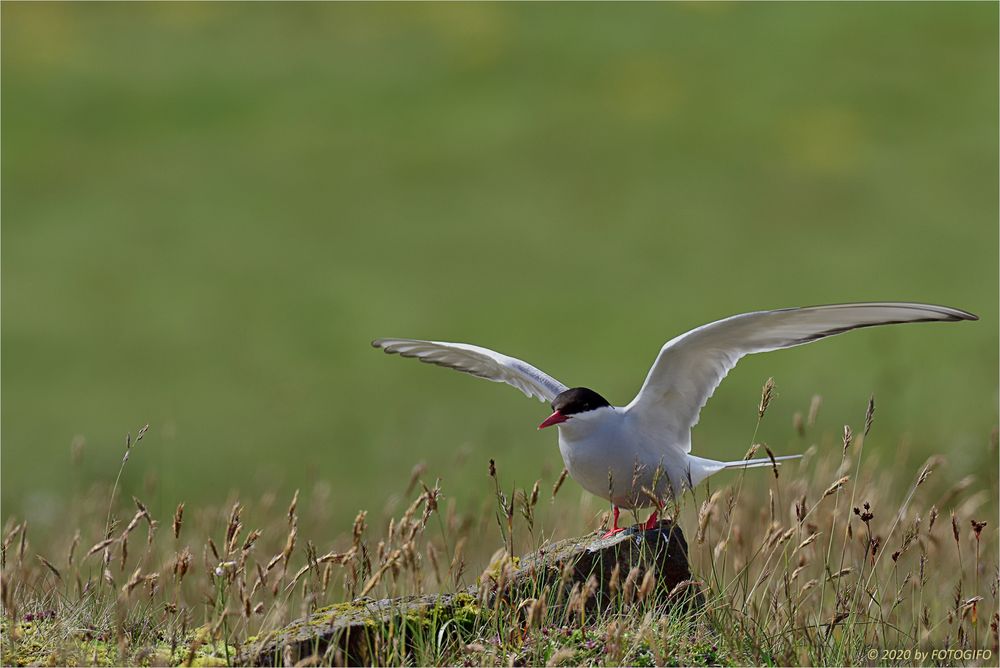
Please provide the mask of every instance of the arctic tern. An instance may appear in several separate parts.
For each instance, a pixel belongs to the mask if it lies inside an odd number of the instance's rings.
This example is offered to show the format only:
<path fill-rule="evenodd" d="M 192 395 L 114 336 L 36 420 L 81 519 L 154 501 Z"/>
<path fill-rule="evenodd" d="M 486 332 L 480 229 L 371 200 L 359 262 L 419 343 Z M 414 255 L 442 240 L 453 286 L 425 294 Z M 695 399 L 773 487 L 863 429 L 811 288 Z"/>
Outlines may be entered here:
<path fill-rule="evenodd" d="M 571 388 L 525 362 L 482 347 L 467 344 L 406 339 L 376 339 L 371 345 L 391 353 L 458 370 L 492 381 L 507 383 L 529 396 L 551 404 L 553 411 L 537 428 L 558 427 L 560 452 L 569 474 L 587 491 L 611 502 L 614 521 L 605 538 L 625 530 L 618 526 L 620 508 L 635 509 L 656 506 L 644 528 L 654 528 L 664 499 L 692 488 L 719 470 L 771 466 L 771 458 L 723 462 L 691 455 L 690 431 L 698 423 L 699 413 L 725 376 L 744 355 L 801 345 L 857 328 L 912 322 L 979 320 L 975 315 L 955 308 L 915 303 L 883 302 L 843 304 L 753 312 L 722 319 L 686 332 L 663 345 L 637 396 L 625 407 L 616 407 L 594 390 L 584 387 Z M 775 460 L 801 457 L 793 454 Z"/>

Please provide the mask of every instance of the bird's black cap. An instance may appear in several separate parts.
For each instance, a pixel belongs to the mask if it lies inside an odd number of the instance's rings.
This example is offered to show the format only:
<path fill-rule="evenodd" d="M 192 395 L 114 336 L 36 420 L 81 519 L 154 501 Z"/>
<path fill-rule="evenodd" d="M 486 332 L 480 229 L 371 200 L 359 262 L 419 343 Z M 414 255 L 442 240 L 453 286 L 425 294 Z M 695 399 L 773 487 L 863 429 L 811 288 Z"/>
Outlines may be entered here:
<path fill-rule="evenodd" d="M 568 389 L 556 396 L 552 403 L 552 409 L 566 416 L 582 413 L 611 405 L 606 399 L 591 389 L 582 387 Z"/>

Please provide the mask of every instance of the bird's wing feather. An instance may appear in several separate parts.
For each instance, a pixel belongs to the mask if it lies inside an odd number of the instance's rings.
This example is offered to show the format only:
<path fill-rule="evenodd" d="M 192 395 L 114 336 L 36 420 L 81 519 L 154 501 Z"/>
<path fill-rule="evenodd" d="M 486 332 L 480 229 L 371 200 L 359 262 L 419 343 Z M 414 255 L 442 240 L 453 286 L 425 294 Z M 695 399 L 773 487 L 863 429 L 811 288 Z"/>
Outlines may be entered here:
<path fill-rule="evenodd" d="M 911 322 L 977 320 L 973 314 L 947 307 L 922 304 L 887 302 L 833 305 L 754 312 L 734 316 L 705 325 L 674 338 L 663 346 L 640 391 L 626 410 L 646 426 L 667 436 L 669 441 L 690 452 L 690 430 L 698 421 L 700 411 L 726 375 L 744 355 L 800 345 L 857 328 Z"/>
<path fill-rule="evenodd" d="M 395 353 L 405 357 L 412 357 L 424 362 L 459 370 L 495 382 L 503 382 L 516 388 L 529 397 L 533 397 L 545 402 L 551 402 L 557 395 L 566 390 L 566 386 L 538 369 L 518 359 L 485 348 L 467 344 L 406 339 L 376 339 L 371 345 L 388 353 Z"/>

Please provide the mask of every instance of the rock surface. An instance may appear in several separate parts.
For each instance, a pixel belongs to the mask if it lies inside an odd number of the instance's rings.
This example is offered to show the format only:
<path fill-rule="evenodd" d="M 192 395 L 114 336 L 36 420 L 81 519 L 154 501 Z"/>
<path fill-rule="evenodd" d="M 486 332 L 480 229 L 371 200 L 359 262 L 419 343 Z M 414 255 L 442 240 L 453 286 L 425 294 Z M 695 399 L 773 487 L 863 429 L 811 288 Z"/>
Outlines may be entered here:
<path fill-rule="evenodd" d="M 522 599 L 544 596 L 550 609 L 574 605 L 583 615 L 606 607 L 617 593 L 628 603 L 643 595 L 665 601 L 671 592 L 690 579 L 686 542 L 680 528 L 664 519 L 657 528 L 645 531 L 635 527 L 603 541 L 594 534 L 551 544 L 519 559 L 506 559 L 488 569 L 478 585 L 456 593 L 425 596 L 411 596 L 382 600 L 362 599 L 323 608 L 246 647 L 238 659 L 240 665 L 287 665 L 305 660 L 322 664 L 371 664 L 388 638 L 441 628 L 446 621 L 452 633 L 472 628 L 480 616 L 502 603 L 517 606 Z M 651 568 L 654 574 L 655 578 L 645 578 Z M 639 593 L 645 580 L 648 589 Z"/>

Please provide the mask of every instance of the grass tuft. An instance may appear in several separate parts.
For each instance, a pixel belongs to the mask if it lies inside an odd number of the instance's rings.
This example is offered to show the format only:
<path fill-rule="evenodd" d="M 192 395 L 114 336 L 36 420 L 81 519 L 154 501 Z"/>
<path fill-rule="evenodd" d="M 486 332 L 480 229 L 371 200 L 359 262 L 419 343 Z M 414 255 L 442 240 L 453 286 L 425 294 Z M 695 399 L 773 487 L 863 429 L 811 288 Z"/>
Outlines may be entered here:
<path fill-rule="evenodd" d="M 611 574 L 609 602 L 597 610 L 597 581 L 577 582 L 572 588 L 537 587 L 516 600 L 461 594 L 445 614 L 410 615 L 388 626 L 365 651 L 366 663 L 436 665 L 854 665 L 887 664 L 934 664 L 932 650 L 957 652 L 965 664 L 991 664 L 998 650 L 997 472 L 953 482 L 946 476 L 947 458 L 939 455 L 916 467 L 899 460 L 885 468 L 865 453 L 873 434 L 874 398 L 869 398 L 860 434 L 847 425 L 839 435 L 813 433 L 820 400 L 815 397 L 804 419 L 798 412 L 788 437 L 796 443 L 814 442 L 802 463 L 786 463 L 781 477 L 738 472 L 717 489 L 698 488 L 672 504 L 675 521 L 688 533 L 692 577 L 666 592 L 653 568 Z M 16 518 L 5 518 L 2 544 L 3 664 L 152 665 L 232 665 L 247 647 L 284 628 L 351 613 L 368 600 L 501 588 L 526 555 L 563 538 L 595 531 L 601 521 L 590 496 L 562 492 L 566 470 L 521 489 L 503 482 L 501 467 L 492 459 L 483 475 L 484 507 L 462 512 L 420 462 L 396 492 L 408 505 L 389 504 L 381 515 L 361 509 L 352 525 L 333 529 L 323 523 L 325 495 L 290 493 L 287 509 L 275 503 L 281 492 L 266 492 L 259 500 L 231 498 L 213 507 L 163 509 L 172 531 L 159 533 L 155 508 L 134 497 L 129 505 L 118 494 L 122 469 L 145 430 L 127 442 L 118 475 L 107 487 L 94 489 L 73 500 L 83 522 L 41 535 Z M 762 391 L 751 449 L 775 389 L 770 379 Z M 343 663 L 345 655 L 318 652 L 312 657 L 280 657 L 315 663 Z M 538 504 L 542 486 L 551 485 L 552 503 Z M 950 527 L 938 526 L 941 514 L 950 518 Z"/>

